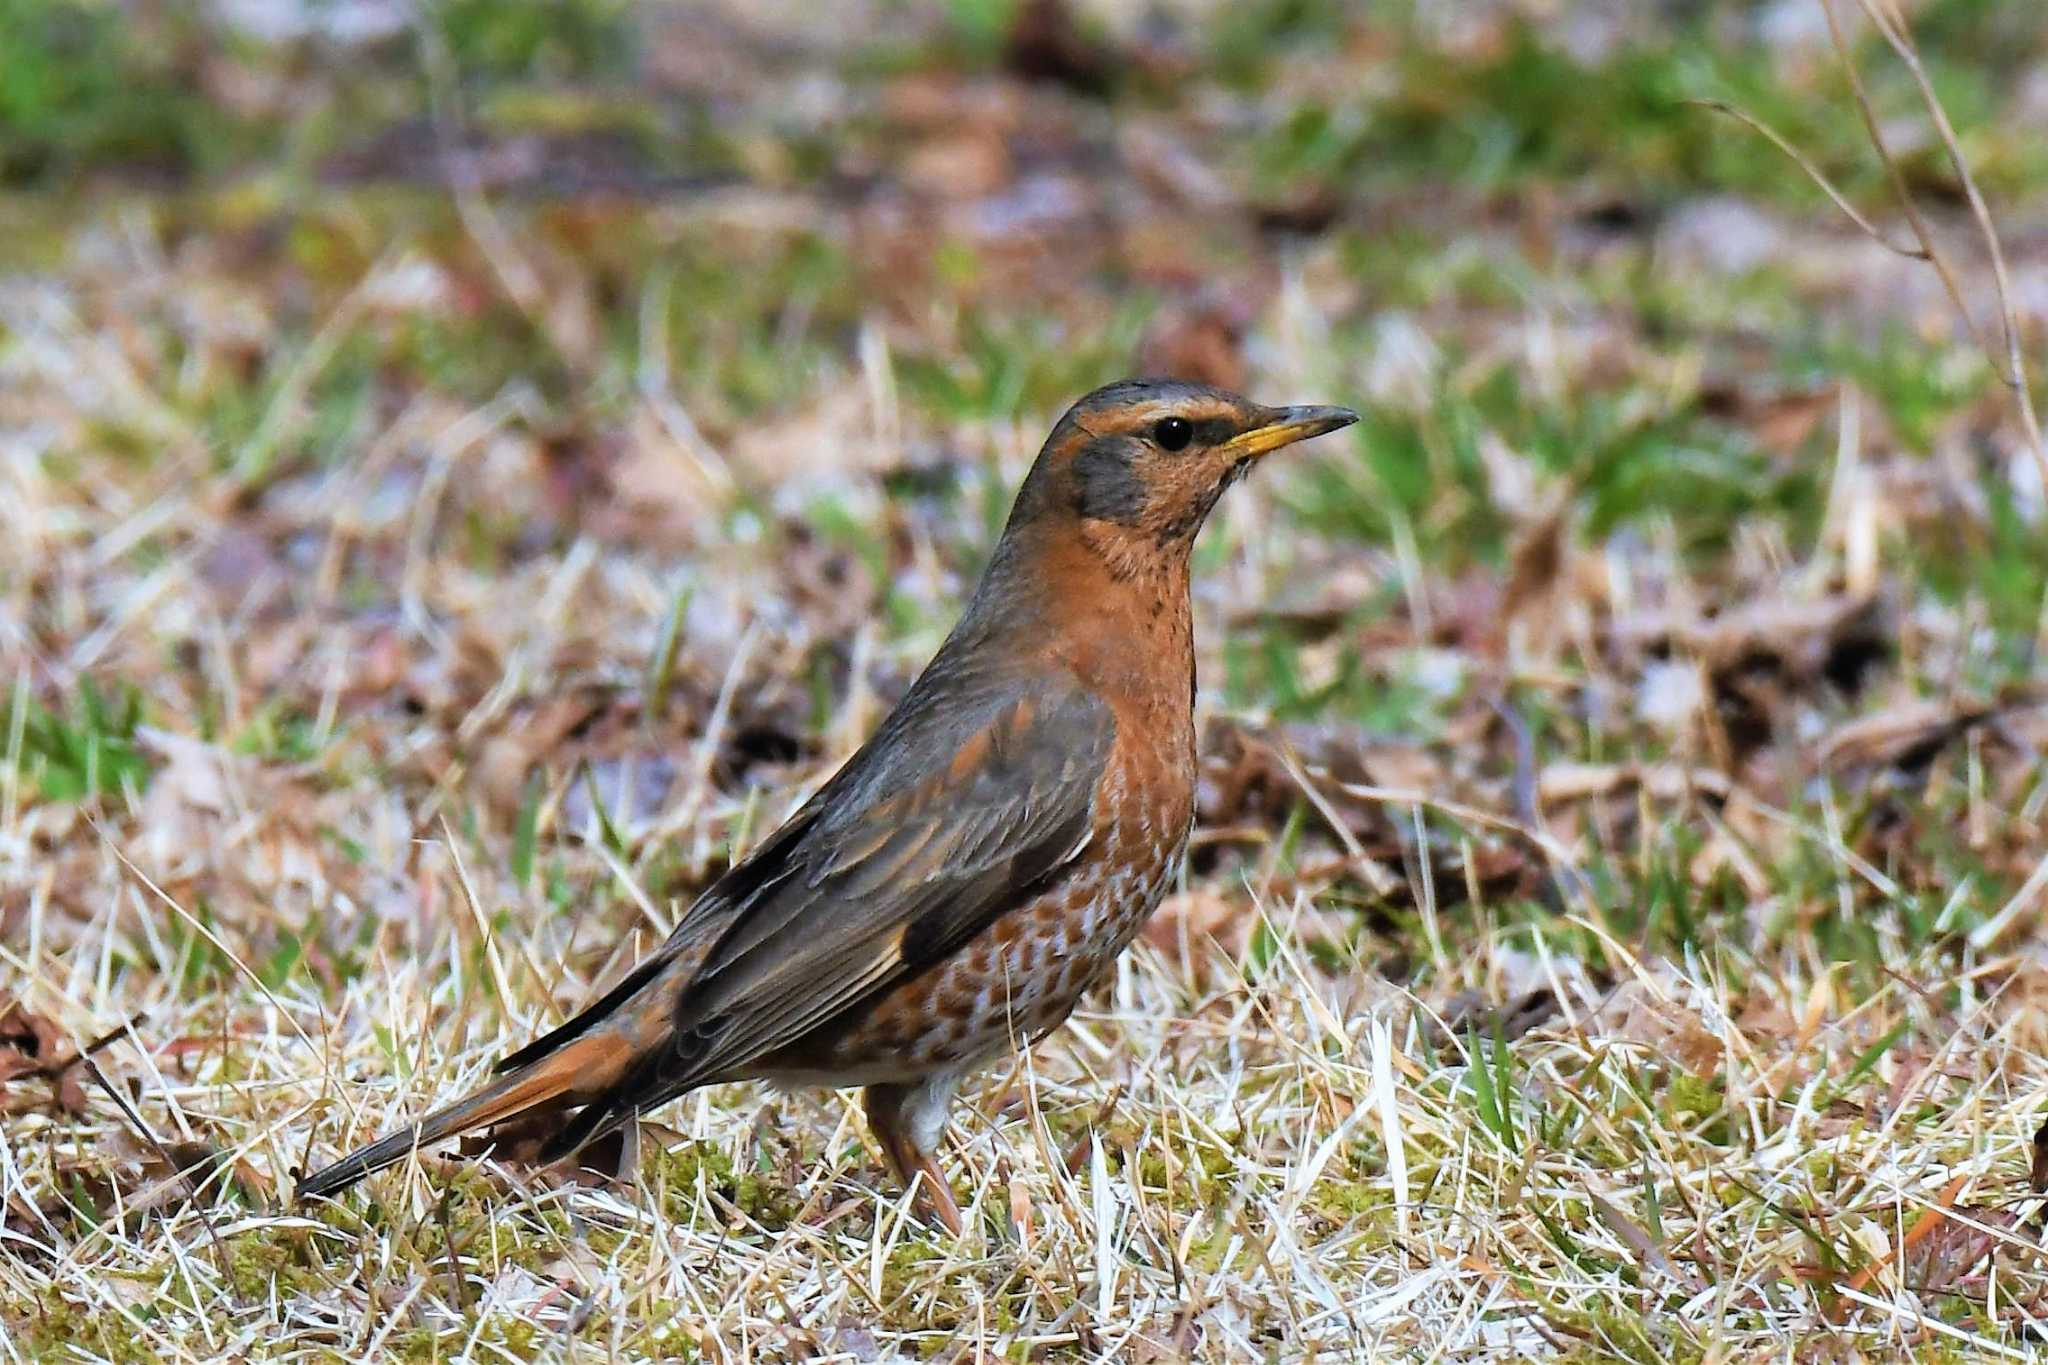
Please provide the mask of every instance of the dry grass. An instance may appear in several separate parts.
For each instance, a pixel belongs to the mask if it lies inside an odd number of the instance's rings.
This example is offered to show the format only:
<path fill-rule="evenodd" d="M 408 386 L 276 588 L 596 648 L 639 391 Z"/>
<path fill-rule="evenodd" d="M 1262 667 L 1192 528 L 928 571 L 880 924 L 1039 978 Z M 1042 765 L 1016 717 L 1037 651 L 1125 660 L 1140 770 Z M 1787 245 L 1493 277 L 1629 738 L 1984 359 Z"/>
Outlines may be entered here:
<path fill-rule="evenodd" d="M 1160 346 L 1085 269 L 1019 290 L 1075 244 L 991 238 L 973 280 L 890 277 L 958 226 L 744 187 L 681 203 L 565 211 L 471 195 L 398 226 L 375 195 L 337 195 L 269 233 L 234 195 L 95 208 L 48 262 L 0 281 L 0 717 L 0 1050 L 0 1353 L 11 1359 L 1632 1359 L 2023 1357 L 2048 1338 L 2038 1204 L 2048 989 L 2048 709 L 2041 494 L 2010 406 L 1961 336 L 1931 330 L 1802 384 L 1757 358 L 1756 327 L 1923 320 L 1931 296 L 1822 216 L 1781 221 L 1772 271 L 1735 279 L 1675 230 L 1633 253 L 1533 199 L 1368 274 L 1345 230 L 1276 244 L 1217 208 L 1218 260 L 1253 250 L 1238 302 L 1162 305 L 1170 341 L 1207 327 L 1255 394 L 1369 405 L 1365 432 L 1240 489 L 1201 549 L 1203 823 L 1192 871 L 1108 988 L 1026 1060 L 969 1088 L 946 1163 L 971 1212 L 959 1243 L 922 1226 L 891 1186 L 849 1096 L 700 1091 L 643 1126 L 632 1183 L 435 1152 L 309 1211 L 287 1205 L 292 1176 L 445 1100 L 611 979 L 856 746 L 940 639 L 1041 432 L 1083 377 Z M 905 82 L 910 168 L 1029 118 L 1042 97 Z M 1125 187 L 1078 211 L 1102 260 L 1164 249 L 1191 211 Z M 2001 270 L 2042 279 L 2042 241 L 2022 214 Z M 843 276 L 788 262 L 821 241 L 858 259 Z M 1988 298 L 1989 264 L 1954 252 L 1958 292 Z"/>

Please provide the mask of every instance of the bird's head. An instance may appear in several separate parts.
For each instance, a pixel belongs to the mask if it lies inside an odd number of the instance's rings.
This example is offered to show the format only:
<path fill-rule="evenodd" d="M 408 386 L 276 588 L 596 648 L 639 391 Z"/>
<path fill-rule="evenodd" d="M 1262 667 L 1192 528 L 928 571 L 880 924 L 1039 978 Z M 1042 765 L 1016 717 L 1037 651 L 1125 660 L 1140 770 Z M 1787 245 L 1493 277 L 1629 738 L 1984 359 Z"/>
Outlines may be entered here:
<path fill-rule="evenodd" d="M 1077 401 L 1053 428 L 1021 492 L 1012 524 L 1069 525 L 1120 572 L 1148 561 L 1186 562 L 1186 553 L 1223 491 L 1265 455 L 1293 443 L 1352 424 L 1358 415 L 1342 406 L 1266 407 L 1223 389 L 1179 380 L 1132 380 L 1104 386 Z"/>

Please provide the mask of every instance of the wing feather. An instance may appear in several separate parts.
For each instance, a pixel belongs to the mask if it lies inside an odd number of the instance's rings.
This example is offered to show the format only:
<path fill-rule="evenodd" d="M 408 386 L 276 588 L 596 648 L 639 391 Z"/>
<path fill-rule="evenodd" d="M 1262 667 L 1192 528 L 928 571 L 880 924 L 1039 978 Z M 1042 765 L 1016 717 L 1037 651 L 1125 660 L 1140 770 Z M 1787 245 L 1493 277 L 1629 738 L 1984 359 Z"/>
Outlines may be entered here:
<path fill-rule="evenodd" d="M 1091 835 L 1095 788 L 1114 739 L 1114 713 L 1069 677 L 1040 677 L 956 688 L 938 705 L 905 705 L 864 753 L 812 803 L 819 813 L 783 855 L 789 865 L 743 906 L 721 911 L 727 925 L 676 1002 L 676 1047 L 660 1089 L 667 1093 L 731 1075 L 915 974 L 962 944 L 1079 856 Z"/>
<path fill-rule="evenodd" d="M 754 1075 L 762 1058 L 791 1047 L 941 960 L 1010 909 L 1027 902 L 1081 856 L 1093 834 L 1095 792 L 1116 737 L 1113 711 L 1064 671 L 1004 669 L 942 653 L 874 737 L 768 841 L 732 869 L 691 906 L 667 942 L 592 1008 L 505 1060 L 504 1067 L 530 1066 L 652 990 L 670 999 L 667 1038 L 579 1112 L 549 1144 L 550 1155 L 563 1155 L 638 1113 L 702 1084 Z"/>

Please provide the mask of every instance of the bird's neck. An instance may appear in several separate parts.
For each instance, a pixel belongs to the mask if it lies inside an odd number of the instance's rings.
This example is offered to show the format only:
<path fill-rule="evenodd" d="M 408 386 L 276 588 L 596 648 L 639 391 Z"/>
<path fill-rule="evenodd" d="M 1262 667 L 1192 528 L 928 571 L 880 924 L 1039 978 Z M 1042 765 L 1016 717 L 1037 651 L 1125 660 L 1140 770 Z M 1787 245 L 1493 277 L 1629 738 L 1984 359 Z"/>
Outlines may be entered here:
<path fill-rule="evenodd" d="M 1059 661 L 1091 688 L 1164 718 L 1175 713 L 1184 721 L 1191 710 L 1194 662 L 1190 605 L 1190 554 L 1185 542 L 1162 548 L 1147 540 L 1140 545 L 1122 528 L 1086 522 L 1077 534 L 1007 535 L 992 559 L 969 613 L 1022 634 L 1025 649 Z"/>

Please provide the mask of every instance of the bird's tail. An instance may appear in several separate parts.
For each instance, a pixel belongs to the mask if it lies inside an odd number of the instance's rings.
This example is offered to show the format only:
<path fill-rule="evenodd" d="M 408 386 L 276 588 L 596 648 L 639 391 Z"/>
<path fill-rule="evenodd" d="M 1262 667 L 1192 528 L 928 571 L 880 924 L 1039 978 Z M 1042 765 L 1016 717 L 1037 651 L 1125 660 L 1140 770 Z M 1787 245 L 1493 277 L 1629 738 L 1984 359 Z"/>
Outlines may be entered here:
<path fill-rule="evenodd" d="M 614 1030 L 600 1029 L 568 1041 L 512 1069 L 492 1083 L 416 1123 L 378 1139 L 300 1181 L 295 1192 L 298 1201 L 331 1195 L 373 1172 L 403 1159 L 408 1153 L 456 1135 L 499 1124 L 536 1110 L 585 1102 L 620 1072 L 632 1047 Z"/>

